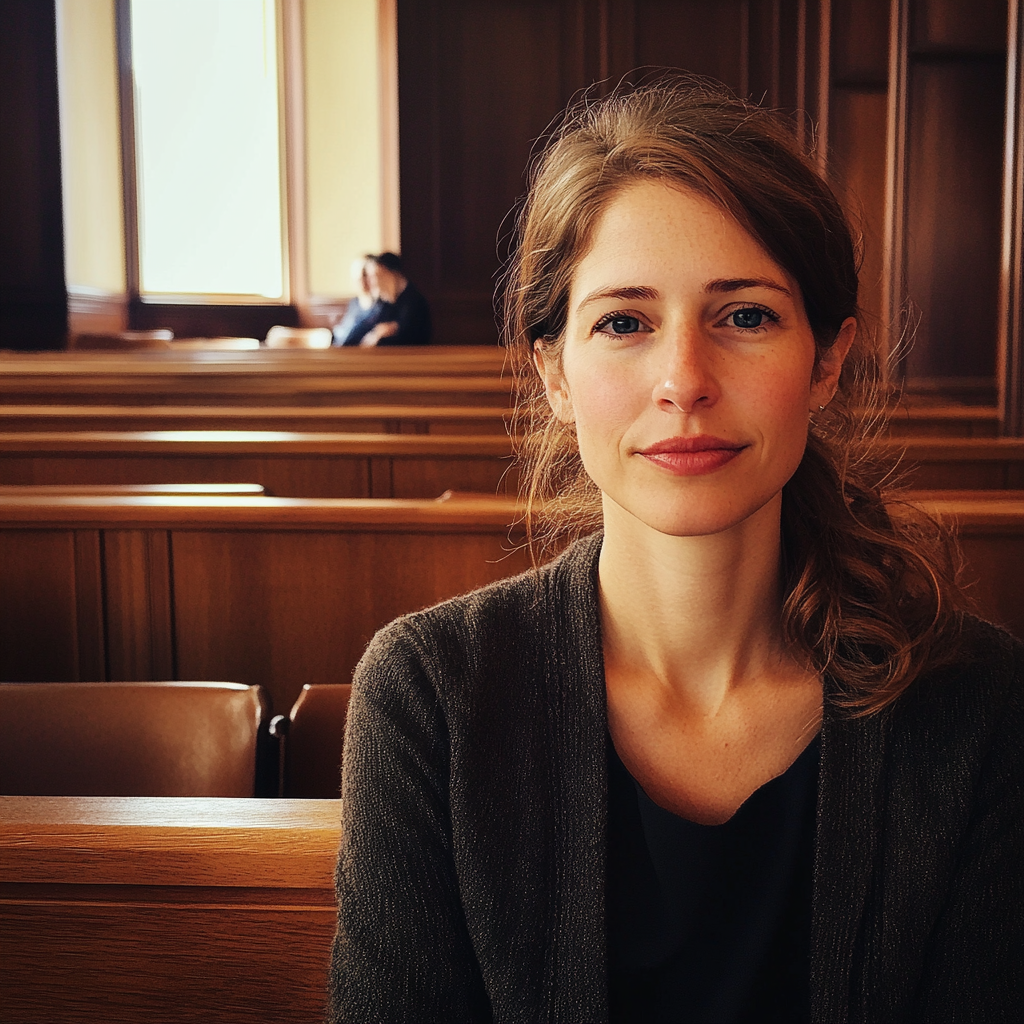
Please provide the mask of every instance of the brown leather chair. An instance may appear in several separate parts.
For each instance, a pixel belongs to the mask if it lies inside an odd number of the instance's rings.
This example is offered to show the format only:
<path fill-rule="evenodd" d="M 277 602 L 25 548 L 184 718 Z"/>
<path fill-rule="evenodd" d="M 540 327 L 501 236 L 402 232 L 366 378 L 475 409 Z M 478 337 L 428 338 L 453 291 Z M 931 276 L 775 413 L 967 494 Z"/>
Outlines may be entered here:
<path fill-rule="evenodd" d="M 6 725 L 0 744 L 0 795 L 129 796 L 196 796 L 251 797 L 255 794 L 258 734 L 269 707 L 261 687 L 223 682 L 112 682 L 104 683 L 0 683 L 0 718 Z"/>
<path fill-rule="evenodd" d="M 278 738 L 280 745 L 279 795 L 284 797 L 338 799 L 340 795 L 341 763 L 351 684 L 319 685 L 306 683 L 287 717 L 277 715 L 270 723 L 270 734 Z"/>

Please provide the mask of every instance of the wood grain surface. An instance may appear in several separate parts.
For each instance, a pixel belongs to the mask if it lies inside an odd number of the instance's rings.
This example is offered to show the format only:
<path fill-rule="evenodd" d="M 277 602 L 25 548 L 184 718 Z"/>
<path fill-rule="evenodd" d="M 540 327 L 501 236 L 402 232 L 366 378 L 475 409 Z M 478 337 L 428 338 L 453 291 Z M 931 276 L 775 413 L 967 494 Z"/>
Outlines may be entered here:
<path fill-rule="evenodd" d="M 311 433 L 267 431 L 119 431 L 16 432 L 0 434 L 0 485 L 66 485 L 191 484 L 256 483 L 275 496 L 299 497 L 435 497 L 448 488 L 494 493 L 514 489 L 518 478 L 511 457 L 511 441 L 508 435 Z"/>
<path fill-rule="evenodd" d="M 12 1024 L 53 1022 L 320 1021 L 324 1014 L 327 960 L 335 923 L 332 876 L 340 834 L 339 801 L 191 799 L 177 798 L 127 799 L 2 797 L 0 807 L 0 1019 Z"/>
<path fill-rule="evenodd" d="M 88 430 L 121 431 L 192 429 L 278 430 L 308 432 L 327 431 L 393 433 L 506 433 L 510 410 L 499 406 L 411 406 L 387 405 L 335 407 L 325 406 L 281 406 L 259 407 L 233 406 L 0 405 L 0 431 L 51 431 Z"/>

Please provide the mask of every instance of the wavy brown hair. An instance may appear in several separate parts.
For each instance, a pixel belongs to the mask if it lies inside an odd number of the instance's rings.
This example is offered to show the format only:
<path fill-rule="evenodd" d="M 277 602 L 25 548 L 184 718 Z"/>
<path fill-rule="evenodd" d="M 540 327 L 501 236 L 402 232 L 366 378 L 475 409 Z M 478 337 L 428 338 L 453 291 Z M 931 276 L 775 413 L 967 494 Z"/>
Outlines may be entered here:
<path fill-rule="evenodd" d="M 715 82 L 675 76 L 617 90 L 605 100 L 584 100 L 565 114 L 531 169 L 528 193 L 519 211 L 515 242 L 499 291 L 503 336 L 515 374 L 517 397 L 514 434 L 521 463 L 528 538 L 535 561 L 602 525 L 600 493 L 582 467 L 574 427 L 553 416 L 533 360 L 535 345 L 557 366 L 560 361 L 572 278 L 591 241 L 598 218 L 614 195 L 637 181 L 660 180 L 699 194 L 729 212 L 799 285 L 820 361 L 848 317 L 858 317 L 858 253 L 849 224 L 836 196 L 798 144 L 791 124 L 778 114 L 739 99 Z M 871 346 L 860 341 L 844 367 L 836 396 L 825 411 L 812 418 L 804 459 L 783 491 L 783 635 L 836 683 L 839 703 L 855 714 L 868 714 L 889 705 L 927 668 L 952 660 L 965 600 L 958 586 L 954 548 L 942 526 L 901 500 L 893 470 L 875 440 L 884 423 L 879 362 Z"/>

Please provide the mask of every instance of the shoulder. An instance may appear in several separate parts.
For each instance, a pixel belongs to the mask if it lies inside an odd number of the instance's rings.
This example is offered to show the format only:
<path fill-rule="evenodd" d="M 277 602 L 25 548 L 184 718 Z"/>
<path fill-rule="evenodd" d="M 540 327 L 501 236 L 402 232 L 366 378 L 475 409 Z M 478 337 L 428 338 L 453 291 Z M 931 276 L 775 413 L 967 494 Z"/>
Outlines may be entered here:
<path fill-rule="evenodd" d="M 600 546 L 599 534 L 579 541 L 553 562 L 395 620 L 375 634 L 356 670 L 356 684 L 367 685 L 370 676 L 384 682 L 417 679 L 420 686 L 427 686 L 441 702 L 458 701 L 486 679 L 491 690 L 514 685 L 526 688 L 543 670 L 544 659 L 563 632 L 596 629 L 596 602 L 594 573 Z"/>
<path fill-rule="evenodd" d="M 894 706 L 891 723 L 895 740 L 904 737 L 908 746 L 920 750 L 921 741 L 928 742 L 928 759 L 944 761 L 946 766 L 974 764 L 993 758 L 1021 761 L 1024 746 L 1024 643 L 999 627 L 971 616 L 965 616 L 956 651 L 951 662 L 926 673 L 912 685 Z"/>

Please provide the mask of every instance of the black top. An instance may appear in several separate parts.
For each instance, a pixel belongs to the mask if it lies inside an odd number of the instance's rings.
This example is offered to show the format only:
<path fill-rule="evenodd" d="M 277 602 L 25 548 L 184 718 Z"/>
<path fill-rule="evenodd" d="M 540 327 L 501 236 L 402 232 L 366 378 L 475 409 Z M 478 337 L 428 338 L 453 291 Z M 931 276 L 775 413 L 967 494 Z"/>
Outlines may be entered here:
<path fill-rule="evenodd" d="M 609 819 L 608 912 L 610 1008 L 612 1022 L 723 1024 L 809 1021 L 811 894 L 819 745 L 817 737 L 785 773 L 758 789 L 726 824 L 707 827 L 679 817 L 655 804 L 626 770 L 609 740 Z"/>
<path fill-rule="evenodd" d="M 429 344 L 431 337 L 431 319 L 429 306 L 425 298 L 410 281 L 392 304 L 388 304 L 380 316 L 380 322 L 395 321 L 399 324 L 396 334 L 381 339 L 378 344 L 382 346 L 409 345 L 422 345 Z"/>

